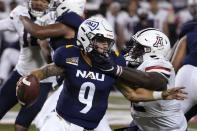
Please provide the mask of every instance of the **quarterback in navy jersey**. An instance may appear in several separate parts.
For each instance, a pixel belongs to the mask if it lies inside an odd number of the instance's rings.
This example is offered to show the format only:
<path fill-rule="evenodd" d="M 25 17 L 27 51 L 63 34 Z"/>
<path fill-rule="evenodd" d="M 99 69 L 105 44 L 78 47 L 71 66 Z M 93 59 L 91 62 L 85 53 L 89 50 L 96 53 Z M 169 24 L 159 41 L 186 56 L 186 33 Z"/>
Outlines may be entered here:
<path fill-rule="evenodd" d="M 40 26 L 35 24 L 25 17 L 21 17 L 21 18 L 23 22 L 24 26 L 30 34 L 34 35 L 36 37 L 41 39 L 50 37 L 50 45 L 54 51 L 59 47 L 63 45 L 71 44 L 76 45 L 77 38 L 76 40 L 76 38 L 78 30 L 79 25 L 81 24 L 83 20 L 81 16 L 83 15 L 84 8 L 85 4 L 85 0 L 67 0 L 65 1 L 64 1 L 57 7 L 56 12 L 57 16 L 56 23 L 45 26 Z M 52 96 L 48 99 L 47 100 L 39 114 L 37 116 L 34 122 L 37 128 L 41 129 L 43 124 L 50 113 L 56 106 L 59 95 L 63 87 L 63 85 L 61 85 L 62 81 L 62 77 L 58 77 L 61 78 L 57 80 L 60 87 L 57 91 L 54 92 Z M 105 115 L 101 123 L 95 130 L 96 131 L 100 131 L 101 129 L 107 131 L 111 131 Z"/>
<path fill-rule="evenodd" d="M 115 79 L 102 73 L 98 70 L 91 67 L 90 63 L 88 64 L 86 60 L 87 58 L 82 52 L 81 54 L 80 47 L 73 46 L 68 48 L 62 47 L 55 52 L 54 58 L 54 62 L 56 65 L 64 68 L 66 77 L 64 84 L 67 88 L 63 88 L 63 90 L 60 95 L 57 105 L 56 109 L 58 114 L 70 122 L 74 123 L 83 127 L 91 128 L 95 128 L 104 115 L 107 108 L 108 98 L 111 88 L 115 81 Z M 113 51 L 110 55 L 113 59 L 116 64 L 120 65 L 125 66 L 125 60 L 121 55 L 117 56 Z"/>

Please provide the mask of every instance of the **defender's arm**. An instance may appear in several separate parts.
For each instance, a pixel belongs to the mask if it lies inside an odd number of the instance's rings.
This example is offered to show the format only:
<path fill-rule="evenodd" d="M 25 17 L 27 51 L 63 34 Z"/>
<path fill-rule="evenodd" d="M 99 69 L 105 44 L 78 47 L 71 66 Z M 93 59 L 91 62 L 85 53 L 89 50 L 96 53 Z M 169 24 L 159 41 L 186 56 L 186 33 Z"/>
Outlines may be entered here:
<path fill-rule="evenodd" d="M 185 48 L 187 48 L 186 43 L 187 45 L 187 40 L 186 42 L 187 37 L 185 35 L 179 42 L 174 54 L 171 62 L 174 68 L 176 74 L 177 70 L 178 71 L 182 64 L 182 62 L 187 53 L 187 49 Z"/>
<path fill-rule="evenodd" d="M 119 80 L 126 81 L 128 85 L 135 88 L 135 89 L 138 88 L 143 88 L 151 90 L 158 90 L 156 91 L 166 90 L 167 88 L 167 84 L 168 82 L 166 78 L 160 74 L 156 72 L 144 72 L 127 67 L 123 67 L 122 70 L 123 70 L 121 75 L 118 78 Z"/>
<path fill-rule="evenodd" d="M 66 36 L 66 38 L 74 38 L 75 34 L 74 30 L 71 28 L 59 22 L 54 24 L 52 24 L 45 26 L 40 26 L 32 22 L 29 18 L 24 16 L 20 16 L 20 18 L 24 26 L 24 27 L 27 31 L 28 32 L 33 36 L 40 39 L 44 39 L 52 37 Z"/>
<path fill-rule="evenodd" d="M 135 90 L 127 86 L 124 82 L 118 81 L 117 80 L 115 84 L 117 89 L 123 94 L 125 98 L 131 101 L 137 102 L 144 101 L 151 101 L 163 99 L 164 100 L 173 100 L 171 99 L 183 100 L 187 98 L 184 94 L 188 94 L 180 89 L 184 89 L 184 87 L 180 87 L 169 89 L 165 91 L 160 92 L 148 90 L 143 88 L 138 88 Z"/>

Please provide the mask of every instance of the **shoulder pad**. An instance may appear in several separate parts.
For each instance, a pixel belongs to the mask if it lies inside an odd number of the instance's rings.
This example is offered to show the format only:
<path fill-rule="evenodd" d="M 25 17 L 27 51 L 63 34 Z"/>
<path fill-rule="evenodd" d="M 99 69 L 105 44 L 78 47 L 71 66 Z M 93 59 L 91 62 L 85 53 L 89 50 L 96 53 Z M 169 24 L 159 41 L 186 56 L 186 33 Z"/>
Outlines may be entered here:
<path fill-rule="evenodd" d="M 112 50 L 112 52 L 114 52 L 116 56 L 119 56 L 119 52 L 115 50 Z"/>
<path fill-rule="evenodd" d="M 60 16 L 58 17 L 56 21 L 58 21 L 75 29 L 78 30 L 79 27 L 83 21 L 82 17 L 73 12 L 68 12 L 70 13 L 64 13 Z"/>
<path fill-rule="evenodd" d="M 66 45 L 66 48 L 73 47 L 75 45 Z"/>

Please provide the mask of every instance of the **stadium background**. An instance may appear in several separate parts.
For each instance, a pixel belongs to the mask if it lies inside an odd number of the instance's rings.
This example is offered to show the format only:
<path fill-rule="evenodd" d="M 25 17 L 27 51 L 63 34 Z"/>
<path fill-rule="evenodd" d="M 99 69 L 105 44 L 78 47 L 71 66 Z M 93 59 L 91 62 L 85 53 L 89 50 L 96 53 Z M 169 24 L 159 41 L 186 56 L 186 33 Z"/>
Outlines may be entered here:
<path fill-rule="evenodd" d="M 113 27 L 116 35 L 116 44 L 114 47 L 115 49 L 120 51 L 125 48 L 128 41 L 131 35 L 135 33 L 141 29 L 148 27 L 154 27 L 159 29 L 165 33 L 170 39 L 171 43 L 171 47 L 173 47 L 177 41 L 181 26 L 186 23 L 197 20 L 197 0 L 87 0 L 86 8 L 84 18 L 87 18 L 94 15 L 101 15 L 104 17 L 106 17 Z M 109 105 L 107 113 L 108 120 L 113 129 L 119 127 L 123 127 L 128 125 L 132 119 L 130 115 L 130 105 L 129 101 L 125 100 L 121 94 L 115 90 L 111 94 L 109 100 Z M 14 46 L 18 41 L 18 37 L 15 32 L 6 32 L 8 31 L 0 33 L 0 68 L 2 62 L 1 60 L 1 56 L 7 48 L 19 48 Z M 12 110 L 8 112 L 4 118 L 0 122 L 0 131 L 9 131 L 14 130 L 12 125 L 14 124 L 15 118 L 20 107 L 20 105 L 16 105 Z M 28 0 L 0 0 L 0 20 L 8 17 L 9 13 L 13 8 L 19 4 L 25 4 Z M 189 127 L 189 131 L 193 131 L 197 130 L 197 117 L 194 117 L 190 122 Z M 0 69 L 0 83 L 7 78 L 3 74 L 2 76 L 1 72 L 3 72 L 1 68 Z M 33 125 L 29 131 L 37 131 Z M 12 70 L 14 66 L 14 64 L 10 65 Z"/>

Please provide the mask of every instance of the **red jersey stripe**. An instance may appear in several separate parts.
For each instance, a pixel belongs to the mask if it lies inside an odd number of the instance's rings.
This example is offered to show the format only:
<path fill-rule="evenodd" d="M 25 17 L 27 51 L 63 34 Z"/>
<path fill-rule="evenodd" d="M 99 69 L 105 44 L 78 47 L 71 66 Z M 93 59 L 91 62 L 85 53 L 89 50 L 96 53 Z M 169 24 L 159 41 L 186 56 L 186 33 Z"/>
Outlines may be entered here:
<path fill-rule="evenodd" d="M 153 67 L 149 67 L 144 70 L 147 71 L 154 69 L 159 69 L 164 70 L 169 72 L 172 71 L 168 68 L 157 66 L 151 66 Z"/>

